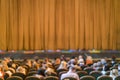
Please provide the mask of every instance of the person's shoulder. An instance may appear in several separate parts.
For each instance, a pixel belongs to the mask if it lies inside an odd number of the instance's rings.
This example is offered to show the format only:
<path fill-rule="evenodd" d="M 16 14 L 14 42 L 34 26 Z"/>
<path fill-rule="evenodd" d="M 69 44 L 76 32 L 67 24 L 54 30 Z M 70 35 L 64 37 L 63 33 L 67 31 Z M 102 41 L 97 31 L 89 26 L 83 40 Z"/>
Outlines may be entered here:
<path fill-rule="evenodd" d="M 64 76 L 68 74 L 67 73 L 64 73 L 60 76 Z"/>
<path fill-rule="evenodd" d="M 67 76 L 65 72 L 64 74 L 61 75 L 61 80 Z"/>
<path fill-rule="evenodd" d="M 77 73 L 72 73 L 75 75 L 77 75 Z"/>
<path fill-rule="evenodd" d="M 78 74 L 76 73 L 69 73 L 74 76 L 78 76 Z"/>

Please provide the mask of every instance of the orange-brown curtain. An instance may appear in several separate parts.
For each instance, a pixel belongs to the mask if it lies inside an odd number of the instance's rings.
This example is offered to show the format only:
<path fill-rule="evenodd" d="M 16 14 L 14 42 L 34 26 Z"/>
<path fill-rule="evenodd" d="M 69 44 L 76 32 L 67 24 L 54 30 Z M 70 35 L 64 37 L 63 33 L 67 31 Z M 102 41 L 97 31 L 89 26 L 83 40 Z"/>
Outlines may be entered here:
<path fill-rule="evenodd" d="M 120 50 L 120 0 L 0 0 L 0 49 L 3 50 L 37 50 L 46 49 L 44 50 L 53 49 L 51 50 L 60 49 L 93 49 L 93 48 L 97 49 L 101 49 L 106 50 L 104 49 Z"/>

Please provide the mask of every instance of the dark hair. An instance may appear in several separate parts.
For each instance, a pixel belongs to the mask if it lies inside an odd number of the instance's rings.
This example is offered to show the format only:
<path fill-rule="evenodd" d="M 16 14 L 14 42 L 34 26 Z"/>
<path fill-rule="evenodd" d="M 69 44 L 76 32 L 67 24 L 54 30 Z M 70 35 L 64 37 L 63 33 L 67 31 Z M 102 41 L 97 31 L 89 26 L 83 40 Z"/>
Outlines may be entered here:
<path fill-rule="evenodd" d="M 39 75 L 45 76 L 45 73 L 44 75 L 45 70 L 43 69 L 39 69 L 37 73 Z"/>
<path fill-rule="evenodd" d="M 116 56 L 114 54 L 112 57 L 113 62 L 114 61 L 116 60 Z"/>
<path fill-rule="evenodd" d="M 74 57 L 76 56 L 72 56 L 72 59 L 76 58 Z"/>

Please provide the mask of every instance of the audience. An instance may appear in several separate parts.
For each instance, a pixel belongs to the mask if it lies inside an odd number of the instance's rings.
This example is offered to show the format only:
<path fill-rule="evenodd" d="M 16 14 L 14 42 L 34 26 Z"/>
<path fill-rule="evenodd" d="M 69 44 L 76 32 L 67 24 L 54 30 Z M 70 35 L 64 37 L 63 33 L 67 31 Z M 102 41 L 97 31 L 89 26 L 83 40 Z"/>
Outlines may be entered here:
<path fill-rule="evenodd" d="M 31 59 L 33 60 L 26 59 L 23 61 L 16 62 L 12 59 L 9 57 L 4 58 L 1 62 L 0 65 L 0 77 L 3 78 L 4 78 L 4 74 L 9 74 L 9 78 L 13 73 L 19 72 L 22 73 L 26 75 L 33 69 L 35 68 L 35 70 L 33 70 L 38 72 L 36 73 L 38 74 L 32 75 L 37 77 L 40 78 L 44 78 L 48 76 L 52 76 L 52 73 L 55 73 L 57 77 L 61 78 L 59 79 L 62 80 L 64 78 L 68 77 L 72 77 L 78 79 L 76 80 L 80 80 L 80 79 L 77 73 L 78 70 L 84 70 L 84 68 L 88 67 L 92 68 L 96 71 L 101 71 L 102 74 L 105 75 L 106 75 L 106 73 L 110 71 L 110 75 L 108 76 L 110 76 L 114 79 L 117 75 L 120 75 L 120 65 L 117 63 L 116 58 L 115 56 L 112 56 L 111 61 L 107 61 L 107 58 L 104 58 L 98 61 L 94 62 L 92 58 L 92 56 L 86 56 L 88 57 L 84 60 L 82 55 L 79 55 L 79 57 L 74 57 L 74 56 L 71 58 L 67 57 L 67 58 L 63 55 L 57 58 L 52 62 L 49 58 L 45 58 L 45 59 L 41 61 L 37 58 L 38 59 Z M 57 76 L 60 74 L 57 71 L 61 69 L 65 69 L 66 71 L 65 73 L 61 74 L 61 76 Z M 102 68 L 102 72 L 100 69 Z"/>

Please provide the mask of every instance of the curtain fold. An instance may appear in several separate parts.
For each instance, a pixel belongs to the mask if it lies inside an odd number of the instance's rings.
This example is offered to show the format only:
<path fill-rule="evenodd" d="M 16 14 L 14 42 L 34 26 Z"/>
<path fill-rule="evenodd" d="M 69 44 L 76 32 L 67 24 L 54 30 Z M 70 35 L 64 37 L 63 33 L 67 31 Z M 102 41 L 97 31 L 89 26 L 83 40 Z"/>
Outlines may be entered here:
<path fill-rule="evenodd" d="M 120 0 L 0 0 L 0 50 L 43 50 L 43 49 L 47 50 L 66 49 L 64 50 L 75 49 L 95 49 L 104 50 L 108 49 L 113 50 L 120 50 Z"/>

